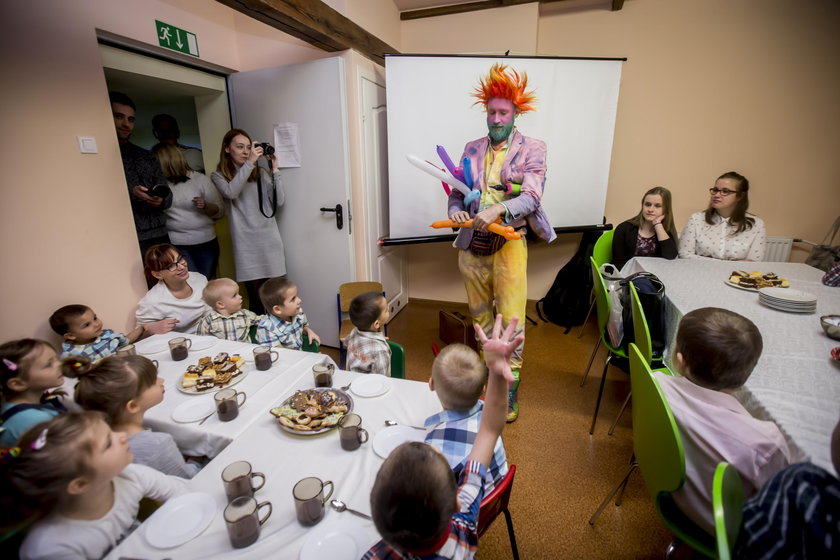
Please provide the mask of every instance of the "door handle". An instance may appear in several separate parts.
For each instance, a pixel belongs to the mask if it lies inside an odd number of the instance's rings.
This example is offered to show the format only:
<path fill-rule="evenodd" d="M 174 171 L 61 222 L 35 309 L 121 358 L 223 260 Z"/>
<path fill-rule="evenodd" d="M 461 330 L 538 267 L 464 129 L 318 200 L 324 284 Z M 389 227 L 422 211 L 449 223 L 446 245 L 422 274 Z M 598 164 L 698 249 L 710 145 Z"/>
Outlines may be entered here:
<path fill-rule="evenodd" d="M 341 204 L 337 204 L 334 208 L 325 207 L 321 207 L 320 210 L 322 212 L 334 212 L 336 215 L 336 226 L 339 230 L 343 229 L 343 209 Z"/>

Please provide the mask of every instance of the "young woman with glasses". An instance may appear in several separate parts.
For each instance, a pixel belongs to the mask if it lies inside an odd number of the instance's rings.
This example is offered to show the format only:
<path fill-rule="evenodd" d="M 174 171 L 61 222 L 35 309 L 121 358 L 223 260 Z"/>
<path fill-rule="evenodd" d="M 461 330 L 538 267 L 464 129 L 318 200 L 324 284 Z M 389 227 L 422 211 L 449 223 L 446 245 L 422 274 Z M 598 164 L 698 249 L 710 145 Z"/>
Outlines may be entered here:
<path fill-rule="evenodd" d="M 711 196 L 709 206 L 704 212 L 697 212 L 690 217 L 680 237 L 679 254 L 680 258 L 698 258 L 703 257 L 727 260 L 761 261 L 764 257 L 766 234 L 764 222 L 759 218 L 747 213 L 749 202 L 749 181 L 737 172 L 731 171 L 720 176 L 713 187 L 709 189 Z"/>

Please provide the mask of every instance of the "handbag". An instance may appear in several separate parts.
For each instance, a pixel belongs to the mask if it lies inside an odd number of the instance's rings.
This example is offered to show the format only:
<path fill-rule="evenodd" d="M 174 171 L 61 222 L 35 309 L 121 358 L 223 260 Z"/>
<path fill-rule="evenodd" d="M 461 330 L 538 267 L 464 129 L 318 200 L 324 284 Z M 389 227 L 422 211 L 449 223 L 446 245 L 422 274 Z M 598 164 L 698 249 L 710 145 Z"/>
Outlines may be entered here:
<path fill-rule="evenodd" d="M 646 272 L 638 272 L 620 280 L 620 291 L 624 308 L 624 339 L 621 347 L 627 351 L 630 343 L 635 341 L 635 335 L 632 316 L 632 307 L 629 283 L 633 283 L 638 294 L 650 335 L 652 355 L 655 360 L 661 359 L 667 342 L 667 330 L 665 322 L 665 308 L 664 303 L 665 287 L 662 281 L 652 273 Z"/>
<path fill-rule="evenodd" d="M 604 263 L 599 269 L 605 285 L 610 305 L 610 313 L 606 325 L 606 329 L 613 347 L 619 347 L 624 337 L 624 330 L 622 292 L 621 282 L 623 278 L 619 270 L 613 265 L 609 263 Z"/>
<path fill-rule="evenodd" d="M 439 337 L 445 344 L 459 343 L 467 345 L 474 350 L 478 351 L 478 346 L 472 321 L 462 314 L 458 312 L 452 312 L 441 310 L 439 313 Z"/>
<path fill-rule="evenodd" d="M 805 264 L 815 267 L 824 271 L 828 271 L 840 258 L 840 245 L 831 245 L 840 228 L 840 216 L 838 216 L 833 225 L 829 230 L 822 243 L 815 246 L 805 261 Z"/>

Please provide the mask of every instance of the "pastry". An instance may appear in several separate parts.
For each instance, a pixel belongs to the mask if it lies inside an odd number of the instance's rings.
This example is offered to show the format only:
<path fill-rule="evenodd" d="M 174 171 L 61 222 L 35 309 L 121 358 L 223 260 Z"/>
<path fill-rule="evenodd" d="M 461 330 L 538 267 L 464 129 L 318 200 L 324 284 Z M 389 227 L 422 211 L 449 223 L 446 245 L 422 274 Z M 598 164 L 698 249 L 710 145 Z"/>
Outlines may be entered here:
<path fill-rule="evenodd" d="M 204 367 L 202 368 L 207 368 L 212 366 L 212 359 L 208 356 L 204 356 L 206 357 L 201 357 L 198 361 L 198 365 Z"/>
<path fill-rule="evenodd" d="M 228 373 L 217 372 L 214 379 L 214 383 L 218 386 L 224 385 L 230 382 L 232 378 L 232 374 Z"/>
<path fill-rule="evenodd" d="M 228 361 L 229 357 L 229 354 L 225 352 L 220 352 L 213 360 L 214 365 L 215 364 L 223 364 Z"/>
<path fill-rule="evenodd" d="M 201 374 L 204 369 L 202 366 L 198 365 L 191 365 L 186 368 L 187 373 L 194 374 Z"/>
<path fill-rule="evenodd" d="M 196 373 L 187 373 L 183 375 L 181 383 L 183 388 L 190 388 L 195 386 L 200 376 Z"/>

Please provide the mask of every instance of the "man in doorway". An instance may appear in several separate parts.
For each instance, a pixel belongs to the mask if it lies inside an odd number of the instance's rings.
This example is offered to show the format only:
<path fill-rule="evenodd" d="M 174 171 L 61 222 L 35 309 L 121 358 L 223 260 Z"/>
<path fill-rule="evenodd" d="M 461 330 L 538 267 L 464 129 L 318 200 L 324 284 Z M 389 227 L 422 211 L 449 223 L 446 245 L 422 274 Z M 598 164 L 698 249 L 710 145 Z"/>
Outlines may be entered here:
<path fill-rule="evenodd" d="M 173 197 L 158 161 L 150 152 L 128 141 L 135 127 L 136 107 L 133 101 L 126 94 L 111 91 L 109 95 L 134 219 L 142 258 L 149 247 L 161 243 L 169 243 L 164 210 L 171 206 Z"/>
<path fill-rule="evenodd" d="M 204 165 L 202 152 L 200 149 L 180 144 L 178 141 L 180 137 L 180 130 L 176 119 L 172 116 L 168 114 L 156 114 L 152 120 L 153 134 L 160 144 L 170 144 L 176 146 L 183 154 L 190 168 L 195 171 L 204 173 Z"/>
<path fill-rule="evenodd" d="M 465 284 L 470 312 L 474 322 L 486 330 L 492 329 L 495 313 L 501 313 L 505 327 L 514 316 L 520 319 L 516 334 L 524 333 L 527 291 L 527 244 L 525 236 L 528 232 L 547 242 L 553 241 L 556 236 L 541 205 L 546 169 L 546 146 L 543 141 L 524 136 L 514 126 L 515 117 L 534 109 L 535 94 L 526 91 L 527 74 L 522 75 L 502 64 L 494 64 L 473 94 L 484 107 L 489 135 L 466 144 L 461 160 L 469 159 L 474 190 L 480 190 L 481 195 L 464 208 L 464 193 L 452 188 L 448 203 L 449 218 L 460 223 L 473 218 L 473 228 L 461 228 L 453 245 L 459 249 L 459 269 Z M 524 340 L 514 352 L 510 364 L 515 380 L 510 386 L 507 422 L 515 421 L 519 413 L 518 392 Z M 487 226 L 499 219 L 523 235 L 519 241 L 510 241 L 487 230 Z"/>

